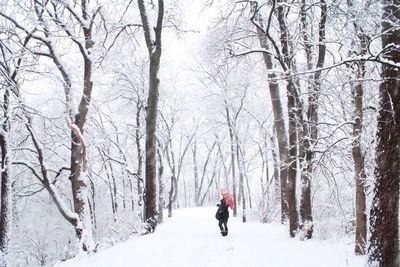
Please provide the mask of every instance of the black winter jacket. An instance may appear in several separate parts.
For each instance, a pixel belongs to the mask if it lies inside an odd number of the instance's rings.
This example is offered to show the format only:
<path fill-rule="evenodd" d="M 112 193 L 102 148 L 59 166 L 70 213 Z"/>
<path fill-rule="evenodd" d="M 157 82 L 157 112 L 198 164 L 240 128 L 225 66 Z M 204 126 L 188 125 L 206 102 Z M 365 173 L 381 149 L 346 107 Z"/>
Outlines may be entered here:
<path fill-rule="evenodd" d="M 226 204 L 225 200 L 222 199 L 220 204 L 216 205 L 219 206 L 219 207 L 215 216 L 217 220 L 222 221 L 227 221 L 229 217 L 229 213 L 227 204 Z"/>

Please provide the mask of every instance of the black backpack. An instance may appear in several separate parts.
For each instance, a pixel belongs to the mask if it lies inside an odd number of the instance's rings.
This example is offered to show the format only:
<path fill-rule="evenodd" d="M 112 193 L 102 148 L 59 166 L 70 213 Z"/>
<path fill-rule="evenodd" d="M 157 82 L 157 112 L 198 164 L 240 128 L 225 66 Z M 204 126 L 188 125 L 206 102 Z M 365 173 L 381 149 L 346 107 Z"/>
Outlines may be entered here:
<path fill-rule="evenodd" d="M 220 220 L 222 216 L 222 212 L 220 206 L 219 207 L 215 215 L 215 218 L 218 220 Z"/>

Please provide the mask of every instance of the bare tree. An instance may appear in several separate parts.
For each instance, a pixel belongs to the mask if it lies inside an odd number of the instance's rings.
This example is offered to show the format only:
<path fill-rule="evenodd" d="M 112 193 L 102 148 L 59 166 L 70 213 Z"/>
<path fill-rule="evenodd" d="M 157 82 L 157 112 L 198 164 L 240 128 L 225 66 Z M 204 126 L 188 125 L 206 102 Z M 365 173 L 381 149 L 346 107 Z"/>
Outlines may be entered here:
<path fill-rule="evenodd" d="M 265 44 L 267 39 L 272 44 L 273 54 L 282 69 L 286 74 L 285 79 L 286 83 L 288 122 L 288 135 L 287 152 L 288 157 L 286 162 L 287 166 L 287 179 L 285 185 L 286 198 L 288 206 L 289 226 L 290 237 L 294 237 L 298 228 L 298 216 L 297 211 L 296 188 L 297 167 L 298 163 L 297 155 L 298 151 L 298 130 L 297 123 L 301 121 L 302 111 L 302 105 L 299 97 L 298 88 L 298 81 L 297 77 L 292 75 L 296 72 L 296 65 L 293 54 L 293 45 L 291 39 L 292 38 L 287 24 L 287 19 L 288 13 L 281 0 L 273 0 L 266 28 L 256 22 L 256 15 L 258 15 L 257 19 L 260 19 L 259 15 L 259 10 L 257 2 L 252 2 L 252 8 L 254 12 L 251 20 L 259 31 L 259 39 L 265 38 Z M 278 22 L 279 30 L 279 36 L 280 48 L 277 46 L 277 41 L 269 34 L 272 17 L 274 13 Z M 279 118 L 275 123 L 277 126 L 277 133 L 280 128 Z M 263 54 L 270 54 L 271 52 L 267 50 Z M 264 47 L 268 47 L 264 44 Z"/>
<path fill-rule="evenodd" d="M 197 151 L 197 138 L 196 136 L 192 149 L 193 163 L 194 181 L 194 200 L 196 207 L 198 207 L 200 206 L 199 193 L 200 190 L 199 185 L 199 172 L 198 168 Z"/>
<path fill-rule="evenodd" d="M 217 140 L 214 140 L 214 141 L 211 146 L 207 148 L 207 156 L 205 160 L 203 165 L 201 178 L 199 184 L 197 195 L 197 198 L 201 207 L 204 203 L 205 199 L 208 194 L 216 175 L 216 171 L 217 161 L 214 162 L 213 170 L 212 173 L 211 178 L 207 176 L 208 172 L 208 167 L 210 164 L 212 160 L 212 154 L 216 145 Z M 208 183 L 206 185 L 204 192 L 202 192 L 204 183 L 205 185 L 206 179 L 208 179 Z"/>
<path fill-rule="evenodd" d="M 227 124 L 229 130 L 230 144 L 230 155 L 231 161 L 232 181 L 232 190 L 234 202 L 233 216 L 237 216 L 237 201 L 236 182 L 235 153 L 235 146 L 234 131 L 234 127 L 231 115 L 226 100 L 225 102 L 225 108 Z"/>
<path fill-rule="evenodd" d="M 364 154 L 362 150 L 361 143 L 363 123 L 363 102 L 364 86 L 363 82 L 366 75 L 366 62 L 360 61 L 352 65 L 355 71 L 353 71 L 356 81 L 352 83 L 352 89 L 354 108 L 354 117 L 353 132 L 352 136 L 353 140 L 352 145 L 352 152 L 354 164 L 354 173 L 356 190 L 355 199 L 356 222 L 355 245 L 355 253 L 358 255 L 364 255 L 365 253 L 367 238 L 367 225 L 366 202 L 365 184 L 366 178 Z M 358 41 L 357 46 L 352 53 L 364 56 L 368 53 L 368 44 L 371 40 L 356 18 L 352 18 L 354 31 Z M 353 8 L 354 4 L 352 0 L 347 1 L 349 8 Z"/>
<path fill-rule="evenodd" d="M 153 232 L 157 225 L 157 193 L 156 186 L 157 182 L 156 171 L 156 134 L 157 112 L 159 93 L 159 85 L 160 81 L 158 75 L 162 50 L 162 44 L 161 39 L 164 11 L 164 0 L 158 0 L 158 5 L 156 26 L 153 29 L 149 23 L 149 17 L 143 0 L 138 0 L 140 14 L 143 26 L 144 36 L 148 52 L 150 62 L 149 69 L 149 93 L 147 102 L 146 125 L 146 141 L 145 148 L 146 152 L 145 169 L 145 219 L 148 224 L 148 232 Z"/>
<path fill-rule="evenodd" d="M 2 16 L 11 22 L 20 30 L 40 44 L 39 48 L 43 47 L 43 50 L 37 50 L 35 46 L 32 49 L 34 54 L 51 59 L 62 77 L 65 95 L 65 122 L 70 130 L 71 138 L 71 155 L 70 178 L 74 203 L 74 210 L 79 216 L 80 223 L 76 222 L 75 226 L 76 234 L 81 241 L 83 250 L 90 251 L 94 249 L 94 244 L 92 234 L 92 222 L 87 194 L 89 189 L 88 169 L 87 146 L 83 135 L 89 109 L 93 87 L 92 77 L 93 73 L 93 62 L 91 49 L 93 48 L 94 42 L 92 35 L 95 21 L 101 10 L 101 6 L 93 10 L 89 9 L 89 1 L 81 0 L 79 12 L 68 3 L 53 1 L 40 2 L 36 1 L 33 4 L 35 18 L 42 29 L 35 28 L 31 30 L 21 24 L 10 16 L 1 12 Z M 62 63 L 61 56 L 58 50 L 57 42 L 52 41 L 62 34 L 68 38 L 78 49 L 83 61 L 82 94 L 76 111 L 73 105 L 71 93 L 72 81 L 72 77 Z M 69 27 L 71 20 L 79 27 L 79 32 Z M 75 31 L 80 33 L 75 36 Z"/>
<path fill-rule="evenodd" d="M 365 255 L 366 237 L 367 230 L 366 225 L 366 197 L 364 188 L 366 177 L 364 165 L 364 158 L 361 146 L 362 127 L 363 117 L 363 89 L 362 80 L 365 75 L 365 67 L 363 63 L 359 63 L 357 71 L 359 80 L 356 83 L 353 90 L 354 105 L 355 109 L 354 114 L 353 139 L 352 152 L 354 164 L 356 191 L 356 218 L 355 253 L 359 255 Z"/>
<path fill-rule="evenodd" d="M 164 168 L 164 164 L 163 155 L 161 151 L 162 150 L 160 147 L 160 143 L 158 143 L 157 151 L 158 159 L 158 176 L 159 190 L 158 209 L 158 214 L 159 212 L 158 219 L 158 223 L 163 223 L 164 215 L 163 217 L 163 212 L 165 203 L 164 198 L 164 183 L 163 178 Z"/>
<path fill-rule="evenodd" d="M 165 142 L 164 153 L 166 156 L 167 162 L 171 171 L 170 184 L 170 188 L 168 196 L 168 202 L 167 206 L 168 210 L 168 217 L 172 217 L 172 211 L 173 205 L 176 201 L 178 196 L 178 185 L 179 179 L 181 175 L 183 167 L 184 159 L 188 150 L 191 145 L 194 135 L 188 136 L 185 145 L 183 142 L 185 138 L 181 135 L 179 144 L 178 153 L 175 152 L 174 142 L 173 141 L 174 137 L 174 133 L 173 131 L 177 122 L 175 118 L 175 114 L 171 114 L 170 120 L 167 119 L 166 116 L 161 113 L 160 115 L 162 119 L 163 124 L 165 127 L 164 131 L 166 135 L 165 138 L 166 138 Z"/>
<path fill-rule="evenodd" d="M 311 187 L 312 177 L 315 167 L 314 161 L 315 157 L 315 150 L 318 139 L 318 122 L 319 118 L 318 113 L 319 100 L 321 92 L 321 76 L 322 72 L 320 69 L 324 66 L 326 50 L 326 32 L 327 6 L 326 1 L 322 0 L 319 5 L 320 11 L 320 18 L 318 28 L 318 42 L 314 50 L 310 39 L 312 35 L 307 33 L 307 10 L 311 10 L 306 5 L 306 1 L 302 0 L 300 16 L 302 29 L 301 33 L 303 40 L 306 54 L 308 70 L 316 69 L 315 73 L 309 76 L 308 99 L 306 114 L 306 120 L 302 120 L 301 136 L 300 158 L 302 161 L 301 181 L 302 185 L 300 209 L 301 221 L 301 227 L 304 233 L 304 237 L 307 239 L 311 238 L 313 233 L 313 222 L 311 196 Z M 313 53 L 317 55 L 315 67 L 313 65 Z"/>
<path fill-rule="evenodd" d="M 370 219 L 370 225 L 371 233 L 368 250 L 368 266 L 399 266 L 399 197 L 400 155 L 399 151 L 400 141 L 400 82 L 399 84 L 400 73 L 399 69 L 400 63 L 400 50 L 396 44 L 400 38 L 400 29 L 393 25 L 397 25 L 400 18 L 400 13 L 398 8 L 400 5 L 400 0 L 383 0 L 382 29 L 382 33 L 381 38 L 383 49 L 380 54 L 390 64 L 383 64 L 382 69 L 382 76 L 383 80 L 379 87 L 380 97 L 380 105 L 379 109 L 377 137 L 378 141 L 376 151 L 375 184 Z M 397 67 L 391 65 L 397 63 Z"/>
<path fill-rule="evenodd" d="M 0 224 L 0 265 L 7 266 L 6 259 L 9 252 L 9 245 L 11 237 L 12 215 L 12 183 L 13 179 L 12 174 L 12 157 L 10 143 L 10 122 L 11 118 L 10 103 L 10 84 L 4 90 L 2 109 L 3 111 L 3 116 L 1 120 L 0 140 L 1 154 L 1 210 L 0 217 L 1 215 Z"/>
<path fill-rule="evenodd" d="M 277 76 L 275 72 L 271 72 L 269 71 L 267 75 L 269 82 L 269 89 L 274 118 L 274 125 L 276 132 L 278 144 L 280 166 L 279 179 L 280 177 L 281 200 L 281 222 L 283 223 L 288 219 L 289 213 L 286 188 L 288 171 L 288 139 L 284 117 L 283 110 L 279 88 L 277 81 Z M 261 48 L 265 49 L 267 51 L 271 50 L 269 43 L 270 39 L 272 38 L 269 33 L 271 24 L 271 14 L 266 24 L 260 12 L 257 2 L 253 2 L 252 5 L 253 16 L 251 18 L 251 22 L 255 25 Z M 272 70 L 274 66 L 273 62 L 275 61 L 272 53 L 262 53 L 265 66 L 267 70 Z"/>
<path fill-rule="evenodd" d="M 11 99 L 15 94 L 18 95 L 18 83 L 16 79 L 18 69 L 21 68 L 22 59 L 22 55 L 15 58 L 12 57 L 12 49 L 2 41 L 0 41 L 0 54 L 1 58 L 0 69 L 0 73 L 2 78 L 0 85 L 1 91 L 3 91 L 2 116 L 0 123 L 0 137 L 1 159 L 1 187 L 0 210 L 0 265 L 7 266 L 9 261 L 8 258 L 8 253 L 10 252 L 11 230 L 13 223 L 13 203 L 12 186 L 14 179 L 12 169 L 11 133 L 12 107 L 12 103 Z M 31 37 L 29 36 L 24 39 L 23 46 L 24 48 Z"/>
<path fill-rule="evenodd" d="M 135 173 L 138 199 L 137 203 L 140 208 L 140 212 L 143 219 L 144 209 L 143 197 L 144 193 L 144 188 L 143 169 L 144 157 L 142 140 L 144 135 L 143 122 L 145 110 L 144 111 L 145 81 L 143 66 L 144 62 L 138 65 L 132 61 L 130 65 L 137 67 L 140 71 L 136 71 L 136 68 L 124 68 L 123 71 L 118 72 L 117 79 L 117 83 L 127 90 L 127 95 L 124 94 L 122 97 L 128 100 L 127 106 L 131 106 L 132 101 L 134 103 L 136 108 L 135 126 L 135 139 L 137 159 L 137 168 Z M 133 185 L 131 180 L 127 180 L 131 189 L 131 194 L 133 194 Z M 138 72 L 138 75 L 132 75 L 132 72 Z M 125 160 L 127 165 L 126 158 Z M 133 205 L 132 210 L 133 212 Z"/>

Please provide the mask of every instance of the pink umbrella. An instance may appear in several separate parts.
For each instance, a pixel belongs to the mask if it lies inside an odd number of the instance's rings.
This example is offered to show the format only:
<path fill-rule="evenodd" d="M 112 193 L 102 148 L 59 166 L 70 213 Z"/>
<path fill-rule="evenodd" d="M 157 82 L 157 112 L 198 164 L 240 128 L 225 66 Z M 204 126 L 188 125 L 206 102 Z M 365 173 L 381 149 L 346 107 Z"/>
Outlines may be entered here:
<path fill-rule="evenodd" d="M 221 188 L 220 191 L 223 198 L 229 207 L 232 209 L 234 208 L 234 200 L 232 196 L 231 196 L 227 190 Z"/>

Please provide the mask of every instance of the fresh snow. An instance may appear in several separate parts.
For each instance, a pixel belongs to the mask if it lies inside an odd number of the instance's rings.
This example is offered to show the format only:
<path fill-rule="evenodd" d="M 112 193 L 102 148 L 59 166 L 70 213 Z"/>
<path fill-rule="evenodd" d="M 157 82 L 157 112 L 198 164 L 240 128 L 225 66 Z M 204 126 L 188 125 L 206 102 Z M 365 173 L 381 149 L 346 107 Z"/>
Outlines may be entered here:
<path fill-rule="evenodd" d="M 162 266 L 185 267 L 241 267 L 245 266 L 252 267 L 319 267 L 364 266 L 365 258 L 361 256 L 355 256 L 353 252 L 355 244 L 348 239 L 332 240 L 318 240 L 318 237 L 307 241 L 302 241 L 297 238 L 289 238 L 286 227 L 279 225 L 252 223 L 242 223 L 239 218 L 230 218 L 228 222 L 229 234 L 226 238 L 219 234 L 218 221 L 214 218 L 216 207 L 214 208 L 191 208 L 175 210 L 172 218 L 167 218 L 163 224 L 159 225 L 155 232 L 151 234 L 134 238 L 110 248 L 89 256 L 83 255 L 62 263 L 57 263 L 55 267 L 128 267 L 135 266 L 158 267 Z"/>

